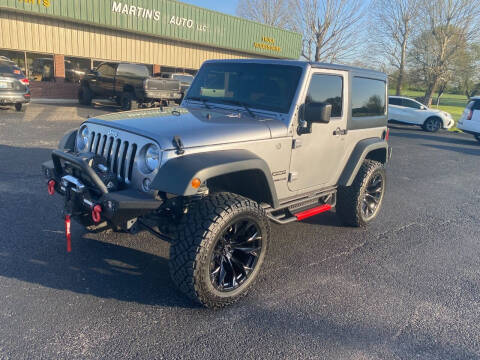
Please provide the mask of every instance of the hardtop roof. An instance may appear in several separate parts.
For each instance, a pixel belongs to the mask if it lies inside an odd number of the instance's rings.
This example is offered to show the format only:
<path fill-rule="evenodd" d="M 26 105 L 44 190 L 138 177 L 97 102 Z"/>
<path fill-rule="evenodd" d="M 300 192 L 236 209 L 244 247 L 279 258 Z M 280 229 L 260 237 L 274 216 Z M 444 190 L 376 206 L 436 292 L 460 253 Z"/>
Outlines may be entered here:
<path fill-rule="evenodd" d="M 305 67 L 310 66 L 313 68 L 328 69 L 346 71 L 350 72 L 357 76 L 362 76 L 376 79 L 387 80 L 387 76 L 385 73 L 369 69 L 352 66 L 337 64 L 305 61 L 299 60 L 268 59 L 229 59 L 225 60 L 208 60 L 204 63 L 256 63 L 278 65 L 285 65 Z"/>

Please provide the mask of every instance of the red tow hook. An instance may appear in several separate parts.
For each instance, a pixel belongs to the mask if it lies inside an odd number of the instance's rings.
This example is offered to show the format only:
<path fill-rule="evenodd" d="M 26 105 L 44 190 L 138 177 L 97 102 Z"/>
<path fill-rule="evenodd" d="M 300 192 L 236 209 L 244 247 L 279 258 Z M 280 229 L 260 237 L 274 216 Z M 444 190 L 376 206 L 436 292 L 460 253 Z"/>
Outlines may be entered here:
<path fill-rule="evenodd" d="M 67 244 L 67 253 L 70 253 L 72 249 L 71 246 L 71 224 L 70 215 L 66 214 L 68 215 L 65 215 L 65 228 Z"/>
<path fill-rule="evenodd" d="M 100 205 L 96 205 L 93 207 L 92 214 L 91 212 L 92 219 L 95 223 L 99 223 L 101 219 L 101 216 L 102 208 Z"/>
<path fill-rule="evenodd" d="M 52 179 L 48 181 L 48 194 L 50 195 L 54 195 L 55 191 L 55 187 L 56 183 L 55 180 Z"/>

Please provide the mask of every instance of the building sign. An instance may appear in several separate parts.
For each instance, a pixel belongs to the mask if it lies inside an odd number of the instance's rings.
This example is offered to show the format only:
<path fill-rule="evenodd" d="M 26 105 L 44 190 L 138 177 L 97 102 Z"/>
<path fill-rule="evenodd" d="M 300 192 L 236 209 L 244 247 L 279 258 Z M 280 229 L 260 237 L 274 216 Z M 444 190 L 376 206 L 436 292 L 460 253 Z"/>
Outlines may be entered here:
<path fill-rule="evenodd" d="M 65 21 L 87 24 L 116 30 L 143 34 L 150 36 L 168 39 L 244 53 L 256 54 L 282 58 L 299 59 L 302 39 L 300 34 L 292 32 L 186 4 L 179 1 L 167 0 L 0 0 L 0 11 L 11 10 L 59 19 Z"/>
<path fill-rule="evenodd" d="M 51 4 L 50 0 L 19 0 L 17 1 L 22 2 L 30 4 L 35 4 L 40 6 L 49 7 Z"/>
<path fill-rule="evenodd" d="M 261 40 L 263 41 L 259 42 L 254 42 L 254 47 L 256 48 L 280 53 L 282 50 L 280 47 L 275 44 L 275 39 L 271 37 L 269 37 L 263 36 Z"/>

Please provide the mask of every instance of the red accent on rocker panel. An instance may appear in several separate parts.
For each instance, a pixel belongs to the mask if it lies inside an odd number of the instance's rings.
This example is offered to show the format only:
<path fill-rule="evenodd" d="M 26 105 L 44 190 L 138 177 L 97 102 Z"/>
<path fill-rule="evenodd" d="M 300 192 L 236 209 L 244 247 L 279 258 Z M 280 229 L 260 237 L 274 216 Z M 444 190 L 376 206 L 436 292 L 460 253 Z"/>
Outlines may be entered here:
<path fill-rule="evenodd" d="M 297 214 L 295 214 L 295 217 L 300 221 L 302 220 L 318 214 L 321 213 L 331 210 L 331 205 L 327 204 L 325 204 L 308 210 L 306 210 Z"/>
<path fill-rule="evenodd" d="M 48 190 L 47 188 L 49 195 L 54 195 L 55 191 L 55 179 L 54 181 L 53 179 L 48 181 Z"/>
<path fill-rule="evenodd" d="M 71 246 L 71 224 L 70 215 L 65 215 L 65 227 L 67 246 L 67 252 L 70 253 L 72 249 Z"/>
<path fill-rule="evenodd" d="M 93 207 L 92 214 L 91 212 L 92 219 L 95 223 L 99 223 L 101 219 L 101 215 L 102 209 L 100 205 L 96 205 Z"/>

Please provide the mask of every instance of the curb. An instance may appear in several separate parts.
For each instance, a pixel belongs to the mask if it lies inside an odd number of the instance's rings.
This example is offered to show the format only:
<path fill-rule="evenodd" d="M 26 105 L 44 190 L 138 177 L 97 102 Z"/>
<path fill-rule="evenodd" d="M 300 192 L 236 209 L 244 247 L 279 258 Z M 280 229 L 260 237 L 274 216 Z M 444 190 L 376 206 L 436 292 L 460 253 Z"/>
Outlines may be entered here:
<path fill-rule="evenodd" d="M 69 104 L 76 105 L 78 104 L 78 100 L 76 99 L 59 99 L 41 98 L 32 98 L 30 102 L 30 103 L 39 104 Z"/>

